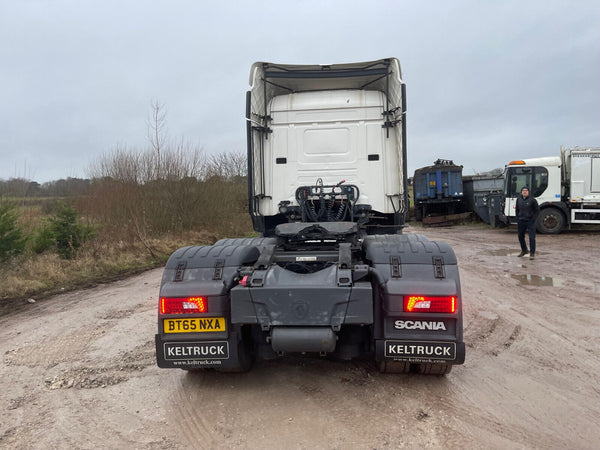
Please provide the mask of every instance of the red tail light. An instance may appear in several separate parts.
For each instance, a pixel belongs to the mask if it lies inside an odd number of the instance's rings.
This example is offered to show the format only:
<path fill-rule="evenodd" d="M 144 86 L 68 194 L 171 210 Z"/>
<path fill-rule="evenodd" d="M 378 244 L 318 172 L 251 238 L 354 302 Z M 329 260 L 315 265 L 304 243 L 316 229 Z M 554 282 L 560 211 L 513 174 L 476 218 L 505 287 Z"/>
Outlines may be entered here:
<path fill-rule="evenodd" d="M 207 299 L 203 297 L 168 298 L 160 298 L 160 310 L 161 314 L 173 314 L 196 313 L 203 313 L 207 312 Z"/>
<path fill-rule="evenodd" d="M 452 313 L 456 312 L 457 300 L 455 296 L 404 296 L 404 312 L 435 313 Z"/>

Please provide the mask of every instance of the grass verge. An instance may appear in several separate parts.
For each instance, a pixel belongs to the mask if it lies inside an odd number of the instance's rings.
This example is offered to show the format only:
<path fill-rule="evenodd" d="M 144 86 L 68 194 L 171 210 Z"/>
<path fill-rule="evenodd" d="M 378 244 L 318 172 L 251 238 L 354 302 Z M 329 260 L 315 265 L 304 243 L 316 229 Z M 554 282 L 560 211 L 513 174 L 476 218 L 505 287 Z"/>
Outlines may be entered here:
<path fill-rule="evenodd" d="M 143 271 L 162 266 L 176 249 L 188 245 L 208 245 L 223 237 L 219 232 L 206 231 L 190 231 L 176 235 L 166 235 L 159 239 L 151 239 L 144 244 L 138 243 L 110 242 L 97 239 L 86 243 L 73 260 L 62 259 L 55 253 L 44 253 L 33 258 L 25 256 L 16 257 L 0 267 L 0 277 L 3 281 L 0 285 L 0 315 L 10 311 L 15 303 L 19 303 L 33 297 L 36 301 L 57 293 L 94 286 L 98 284 L 123 278 Z M 148 250 L 147 245 L 151 247 L 154 258 Z"/>

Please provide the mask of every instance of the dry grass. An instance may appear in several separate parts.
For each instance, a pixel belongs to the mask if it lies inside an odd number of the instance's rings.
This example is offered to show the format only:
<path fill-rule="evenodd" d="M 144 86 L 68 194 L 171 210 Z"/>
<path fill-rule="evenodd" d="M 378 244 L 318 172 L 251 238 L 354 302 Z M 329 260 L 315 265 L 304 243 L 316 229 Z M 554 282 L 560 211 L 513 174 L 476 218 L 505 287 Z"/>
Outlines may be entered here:
<path fill-rule="evenodd" d="M 99 227 L 100 233 L 91 240 L 84 243 L 74 259 L 70 260 L 61 259 L 55 252 L 49 250 L 37 256 L 31 249 L 19 256 L 0 264 L 0 302 L 17 299 L 38 298 L 63 291 L 90 286 L 102 282 L 113 280 L 148 269 L 161 266 L 176 249 L 182 246 L 212 244 L 217 240 L 226 237 L 247 236 L 253 233 L 250 219 L 247 213 L 240 213 L 243 196 L 236 192 L 228 203 L 240 203 L 236 208 L 221 208 L 220 214 L 211 209 L 225 201 L 223 193 L 224 189 L 210 207 L 198 208 L 210 212 L 200 221 L 199 211 L 195 211 L 193 216 L 201 223 L 187 223 L 187 229 L 174 232 L 164 232 L 156 237 L 155 233 L 145 232 L 131 236 L 125 224 L 107 220 Z M 24 232 L 31 237 L 37 228 L 52 215 L 44 212 L 44 202 L 32 202 L 24 205 L 19 205 L 19 225 Z M 89 215 L 82 215 L 81 220 L 89 223 Z M 176 217 L 185 217 L 184 213 Z M 224 187 L 231 189 L 231 184 Z"/>
<path fill-rule="evenodd" d="M 36 227 L 41 221 L 49 216 L 43 213 L 41 206 L 37 205 L 29 205 L 25 206 L 20 206 L 18 209 L 19 213 L 19 217 L 18 222 L 19 226 L 25 235 L 31 235 L 34 231 Z"/>
<path fill-rule="evenodd" d="M 205 230 L 203 231 L 190 231 L 176 235 L 166 235 L 159 239 L 151 239 L 147 242 L 151 247 L 154 258 L 145 246 L 138 242 L 128 243 L 121 241 L 113 242 L 102 239 L 97 239 L 87 242 L 78 254 L 76 259 L 70 260 L 61 259 L 56 253 L 45 253 L 34 258 L 23 256 L 13 259 L 0 267 L 0 276 L 3 281 L 0 285 L 0 301 L 4 300 L 46 296 L 55 293 L 89 286 L 116 279 L 145 270 L 163 265 L 174 250 L 187 245 L 208 245 L 225 236 L 217 230 Z"/>

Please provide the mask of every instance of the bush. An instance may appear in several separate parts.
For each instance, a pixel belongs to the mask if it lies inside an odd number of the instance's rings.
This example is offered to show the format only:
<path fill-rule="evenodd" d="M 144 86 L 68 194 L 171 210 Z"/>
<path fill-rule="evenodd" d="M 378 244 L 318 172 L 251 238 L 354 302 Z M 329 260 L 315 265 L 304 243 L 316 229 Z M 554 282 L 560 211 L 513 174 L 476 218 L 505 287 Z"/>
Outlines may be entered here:
<path fill-rule="evenodd" d="M 51 215 L 55 214 L 62 204 L 60 200 L 56 199 L 47 199 L 41 202 L 41 212 L 46 215 Z"/>
<path fill-rule="evenodd" d="M 6 203 L 8 204 L 0 204 L 0 261 L 5 261 L 14 256 L 23 252 L 25 247 L 26 239 L 23 234 L 17 223 L 18 216 L 14 205 Z"/>
<path fill-rule="evenodd" d="M 231 152 L 204 158 L 199 150 L 180 145 L 174 147 L 164 146 L 159 156 L 156 152 L 119 149 L 99 159 L 91 169 L 93 178 L 89 195 L 80 199 L 79 206 L 91 220 L 103 224 L 103 232 L 117 239 L 129 242 L 139 241 L 150 247 L 149 241 L 166 233 L 180 233 L 193 230 L 213 229 L 228 233 L 246 232 L 249 227 L 247 208 L 246 159 L 244 154 Z"/>
<path fill-rule="evenodd" d="M 55 243 L 53 231 L 51 226 L 47 223 L 43 222 L 36 230 L 32 239 L 31 244 L 31 248 L 36 254 L 40 254 L 54 247 Z"/>
<path fill-rule="evenodd" d="M 72 259 L 83 242 L 93 237 L 93 231 L 90 227 L 80 224 L 78 219 L 77 212 L 74 208 L 66 205 L 62 205 L 54 216 L 49 220 L 50 224 L 48 231 L 41 231 L 42 234 L 38 235 L 39 239 L 40 248 L 43 248 L 45 243 L 50 236 L 53 240 L 57 252 L 62 259 Z"/>

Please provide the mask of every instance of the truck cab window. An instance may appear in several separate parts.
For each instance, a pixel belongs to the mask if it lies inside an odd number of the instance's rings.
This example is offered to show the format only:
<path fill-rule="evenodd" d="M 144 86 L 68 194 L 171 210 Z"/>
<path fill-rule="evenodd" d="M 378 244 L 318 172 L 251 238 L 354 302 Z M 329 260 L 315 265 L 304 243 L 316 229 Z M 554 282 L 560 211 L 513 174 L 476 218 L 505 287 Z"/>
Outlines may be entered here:
<path fill-rule="evenodd" d="M 548 185 L 548 172 L 546 168 L 542 167 L 511 167 L 507 169 L 507 174 L 505 188 L 505 196 L 515 198 L 519 196 L 522 188 L 525 186 L 529 187 L 531 195 L 538 197 L 545 191 Z"/>
<path fill-rule="evenodd" d="M 542 167 L 535 167 L 534 170 L 533 181 L 531 187 L 532 191 L 532 195 L 535 197 L 541 196 L 548 186 L 548 172 L 546 168 Z"/>

